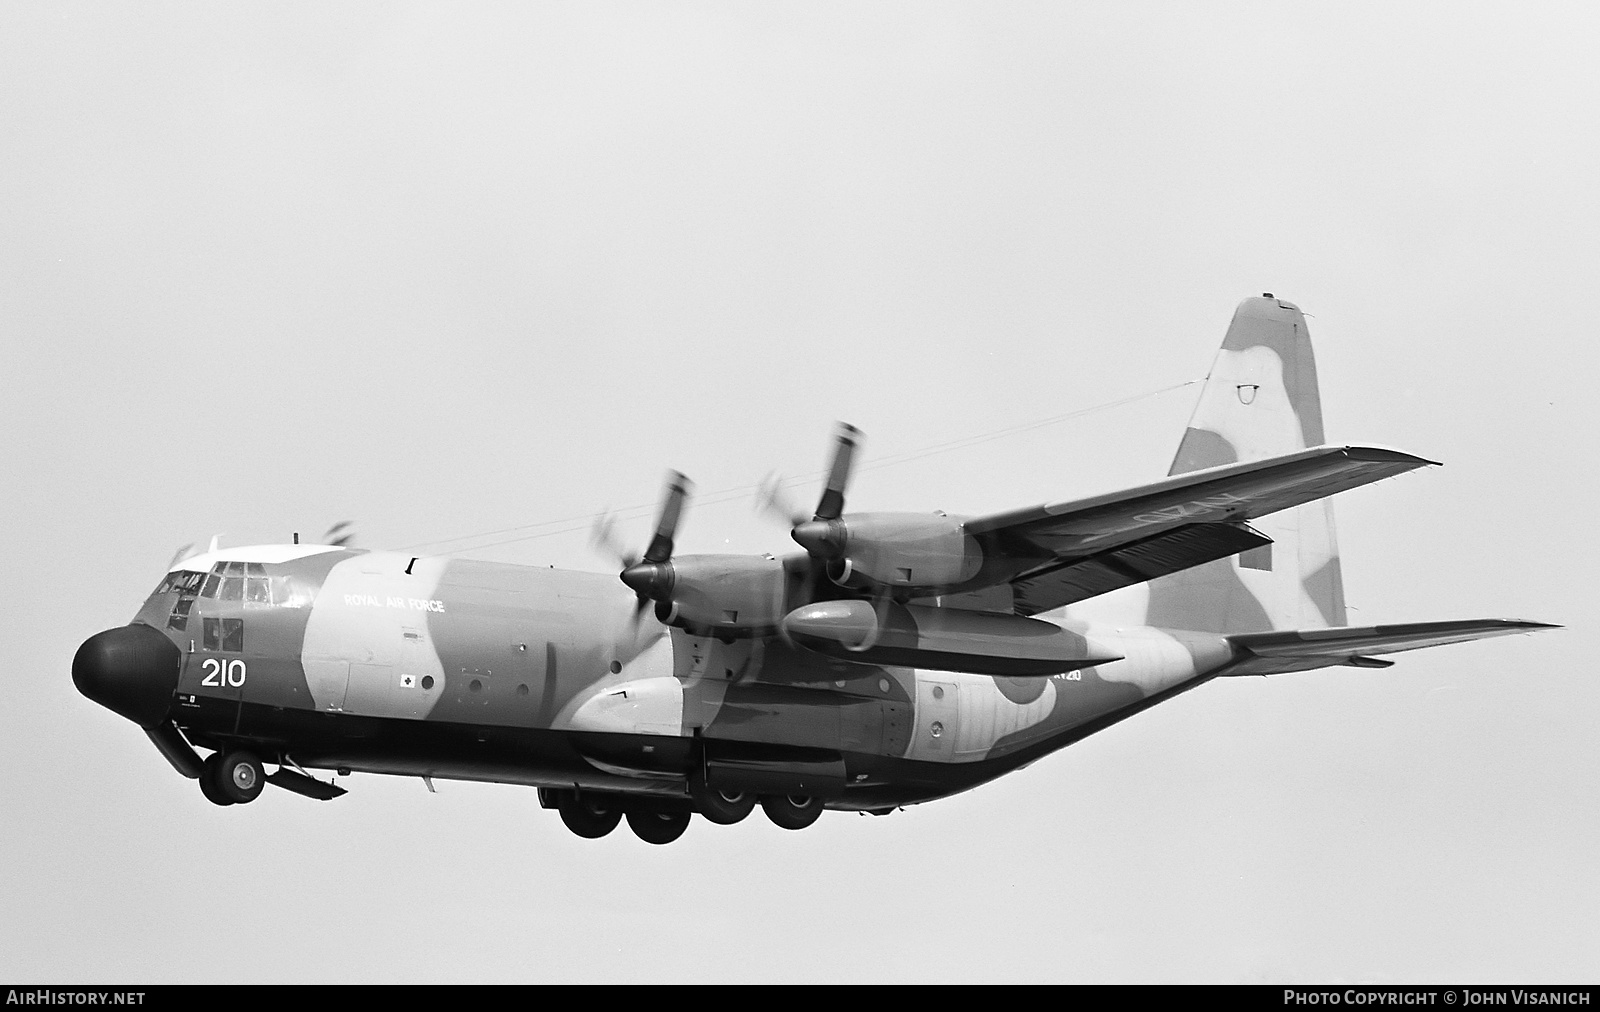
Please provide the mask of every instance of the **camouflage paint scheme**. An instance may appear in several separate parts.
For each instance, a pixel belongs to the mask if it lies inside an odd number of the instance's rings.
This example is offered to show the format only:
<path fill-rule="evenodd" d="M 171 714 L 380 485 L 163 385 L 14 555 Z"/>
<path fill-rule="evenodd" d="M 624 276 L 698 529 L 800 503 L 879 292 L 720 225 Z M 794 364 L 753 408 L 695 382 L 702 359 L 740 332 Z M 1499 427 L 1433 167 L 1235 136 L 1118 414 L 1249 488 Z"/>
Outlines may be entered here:
<path fill-rule="evenodd" d="M 1234 529 L 1251 549 L 1142 583 L 1129 575 L 1137 615 L 1104 624 L 1069 606 L 1036 613 L 1024 606 L 1025 581 L 999 585 L 1003 597 L 920 598 L 924 610 L 899 608 L 901 627 L 927 608 L 994 610 L 1050 623 L 1087 659 L 1118 658 L 1045 675 L 1011 676 L 877 664 L 821 654 L 780 633 L 728 641 L 667 627 L 636 609 L 635 595 L 614 576 L 318 545 L 217 549 L 180 562 L 133 621 L 163 632 L 183 654 L 169 718 L 195 747 L 249 747 L 267 761 L 307 768 L 500 782 L 684 800 L 691 772 L 732 790 L 820 797 L 828 808 L 880 812 L 945 796 L 990 780 L 1219 675 L 1276 673 L 1335 664 L 1384 665 L 1374 654 L 1542 627 L 1534 622 L 1483 621 L 1343 631 L 1345 607 L 1330 504 L 1319 498 Z M 1239 305 L 1169 474 L 1277 457 L 1323 444 L 1317 376 L 1304 317 L 1294 305 L 1266 296 Z M 960 578 L 979 571 L 968 541 Z"/>

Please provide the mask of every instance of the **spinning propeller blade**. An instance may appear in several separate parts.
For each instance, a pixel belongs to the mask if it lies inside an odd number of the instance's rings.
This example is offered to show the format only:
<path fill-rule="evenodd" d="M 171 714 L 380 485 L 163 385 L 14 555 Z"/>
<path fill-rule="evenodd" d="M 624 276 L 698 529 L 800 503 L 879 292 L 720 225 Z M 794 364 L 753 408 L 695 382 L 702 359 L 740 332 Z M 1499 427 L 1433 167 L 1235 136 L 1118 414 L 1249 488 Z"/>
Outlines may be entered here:
<path fill-rule="evenodd" d="M 622 547 L 615 537 L 613 516 L 608 512 L 597 518 L 592 528 L 590 541 L 591 547 L 617 560 L 623 570 L 639 562 L 638 556 Z"/>
<path fill-rule="evenodd" d="M 837 522 L 843 513 L 845 496 L 855 453 L 862 436 L 861 431 L 849 423 L 839 422 L 836 431 L 834 453 L 826 484 L 815 513 L 809 521 L 800 519 L 792 526 L 791 537 L 814 558 L 833 558 L 842 554 L 844 543 L 843 526 Z"/>
<path fill-rule="evenodd" d="M 673 539 L 680 519 L 683 506 L 692 482 L 680 472 L 673 471 L 669 473 L 666 492 L 659 516 L 655 534 L 645 552 L 642 560 L 647 563 L 662 563 L 670 559 L 673 548 Z"/>
<path fill-rule="evenodd" d="M 846 491 L 852 470 L 854 457 L 863 437 L 861 430 L 848 423 L 840 422 L 836 424 L 834 450 L 824 488 L 813 515 L 809 518 L 784 495 L 781 480 L 774 474 L 763 481 L 758 497 L 758 509 L 785 518 L 791 529 L 791 537 L 814 557 L 832 558 L 840 553 L 843 543 L 841 530 L 836 522 L 843 514 Z"/>
<path fill-rule="evenodd" d="M 843 513 L 844 494 L 849 478 L 854 454 L 861 431 L 851 424 L 840 422 L 837 427 L 835 437 L 836 441 L 834 454 L 826 484 L 812 520 L 817 521 L 836 520 Z"/>
<path fill-rule="evenodd" d="M 756 504 L 757 512 L 764 512 L 783 519 L 790 528 L 806 521 L 807 517 L 804 511 L 791 497 L 785 488 L 783 478 L 776 472 L 771 472 L 763 479 L 758 488 Z"/>
<path fill-rule="evenodd" d="M 636 621 L 651 600 L 664 600 L 671 591 L 673 580 L 673 570 L 670 564 L 676 532 L 692 482 L 680 472 L 672 471 L 669 475 L 654 535 L 640 561 L 625 565 L 619 578 L 637 594 L 638 602 L 635 612 Z"/>

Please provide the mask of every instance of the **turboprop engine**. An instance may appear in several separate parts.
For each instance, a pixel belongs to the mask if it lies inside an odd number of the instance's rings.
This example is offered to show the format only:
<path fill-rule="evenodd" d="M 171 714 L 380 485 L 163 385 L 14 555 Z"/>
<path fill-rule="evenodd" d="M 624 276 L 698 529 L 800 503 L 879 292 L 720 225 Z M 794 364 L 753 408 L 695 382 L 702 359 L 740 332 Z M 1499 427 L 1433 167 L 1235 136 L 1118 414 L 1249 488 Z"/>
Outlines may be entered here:
<path fill-rule="evenodd" d="M 642 557 L 635 558 L 618 551 L 623 566 L 619 579 L 637 594 L 639 614 L 653 601 L 655 616 L 663 623 L 701 636 L 712 635 L 725 639 L 758 637 L 777 634 L 783 615 L 791 608 L 790 590 L 805 580 L 806 559 L 779 560 L 769 555 L 690 555 L 673 558 L 674 538 L 692 483 L 679 472 L 670 473 L 654 535 Z M 595 530 L 595 541 L 610 546 L 609 526 L 603 522 Z"/>
<path fill-rule="evenodd" d="M 973 579 L 984 566 L 984 553 L 978 541 L 965 533 L 962 520 L 939 513 L 844 513 L 845 492 L 860 434 L 853 426 L 841 423 L 836 435 L 835 448 L 823 493 L 812 516 L 779 502 L 777 485 L 768 494 L 768 506 L 788 519 L 793 540 L 806 550 L 814 571 L 841 587 L 868 592 L 889 591 L 899 600 L 935 594 Z M 814 592 L 812 599 L 829 596 Z"/>
<path fill-rule="evenodd" d="M 692 484 L 679 472 L 670 473 L 653 538 L 641 558 L 617 552 L 622 562 L 621 580 L 637 594 L 639 613 L 653 601 L 655 615 L 663 624 L 725 639 L 777 635 L 785 626 L 785 617 L 803 605 L 866 594 L 880 600 L 907 600 L 959 586 L 977 577 L 986 559 L 978 540 L 966 534 L 961 520 L 940 514 L 882 513 L 843 514 L 844 496 L 860 431 L 841 423 L 824 489 L 812 517 L 785 508 L 793 539 L 807 551 L 804 556 L 693 555 L 673 558 L 674 536 Z M 1058 663 L 1083 654 L 1064 649 L 1049 655 L 1050 671 L 1068 670 Z M 603 523 L 596 529 L 596 541 L 609 541 L 609 528 Z M 1017 626 L 1014 634 L 1038 639 L 1027 627 Z M 768 505 L 778 508 L 776 485 Z"/>
<path fill-rule="evenodd" d="M 960 520 L 938 514 L 860 513 L 833 519 L 819 519 L 796 524 L 791 535 L 812 557 L 826 562 L 828 576 L 838 585 L 860 589 L 883 587 L 898 589 L 951 587 L 974 577 L 982 566 L 983 553 L 975 540 L 964 533 Z"/>
<path fill-rule="evenodd" d="M 656 602 L 655 615 L 663 624 L 685 629 L 693 634 L 740 638 L 764 636 L 777 632 L 785 610 L 787 576 L 782 562 L 770 556 L 725 555 L 691 555 L 657 563 L 641 562 L 625 569 L 620 578 L 638 594 Z"/>

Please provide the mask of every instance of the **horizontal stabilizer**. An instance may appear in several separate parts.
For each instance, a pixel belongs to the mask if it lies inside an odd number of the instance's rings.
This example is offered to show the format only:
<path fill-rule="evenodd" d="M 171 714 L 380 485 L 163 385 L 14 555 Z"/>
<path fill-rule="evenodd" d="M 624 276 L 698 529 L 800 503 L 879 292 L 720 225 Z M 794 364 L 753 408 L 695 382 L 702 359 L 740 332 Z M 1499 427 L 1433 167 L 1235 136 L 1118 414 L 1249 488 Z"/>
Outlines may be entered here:
<path fill-rule="evenodd" d="M 1389 666 L 1371 655 L 1392 653 L 1504 635 L 1535 632 L 1560 626 L 1537 622 L 1505 619 L 1488 619 L 1401 624 L 1358 628 L 1340 628 L 1237 634 L 1228 638 L 1242 656 L 1223 673 L 1229 675 L 1262 675 L 1341 665 L 1364 667 Z"/>

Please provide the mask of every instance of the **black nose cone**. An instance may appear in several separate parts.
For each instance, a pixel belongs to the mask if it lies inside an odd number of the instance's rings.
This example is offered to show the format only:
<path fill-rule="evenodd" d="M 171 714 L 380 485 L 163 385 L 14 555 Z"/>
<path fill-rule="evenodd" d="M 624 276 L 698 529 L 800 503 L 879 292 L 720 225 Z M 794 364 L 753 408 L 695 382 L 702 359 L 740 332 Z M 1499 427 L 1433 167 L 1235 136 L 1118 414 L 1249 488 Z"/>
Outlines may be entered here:
<path fill-rule="evenodd" d="M 73 660 L 72 675 L 75 685 L 83 695 L 146 728 L 156 727 L 164 721 L 178 682 L 182 657 L 181 650 L 165 636 L 149 626 L 135 624 L 101 632 L 83 643 Z"/>

